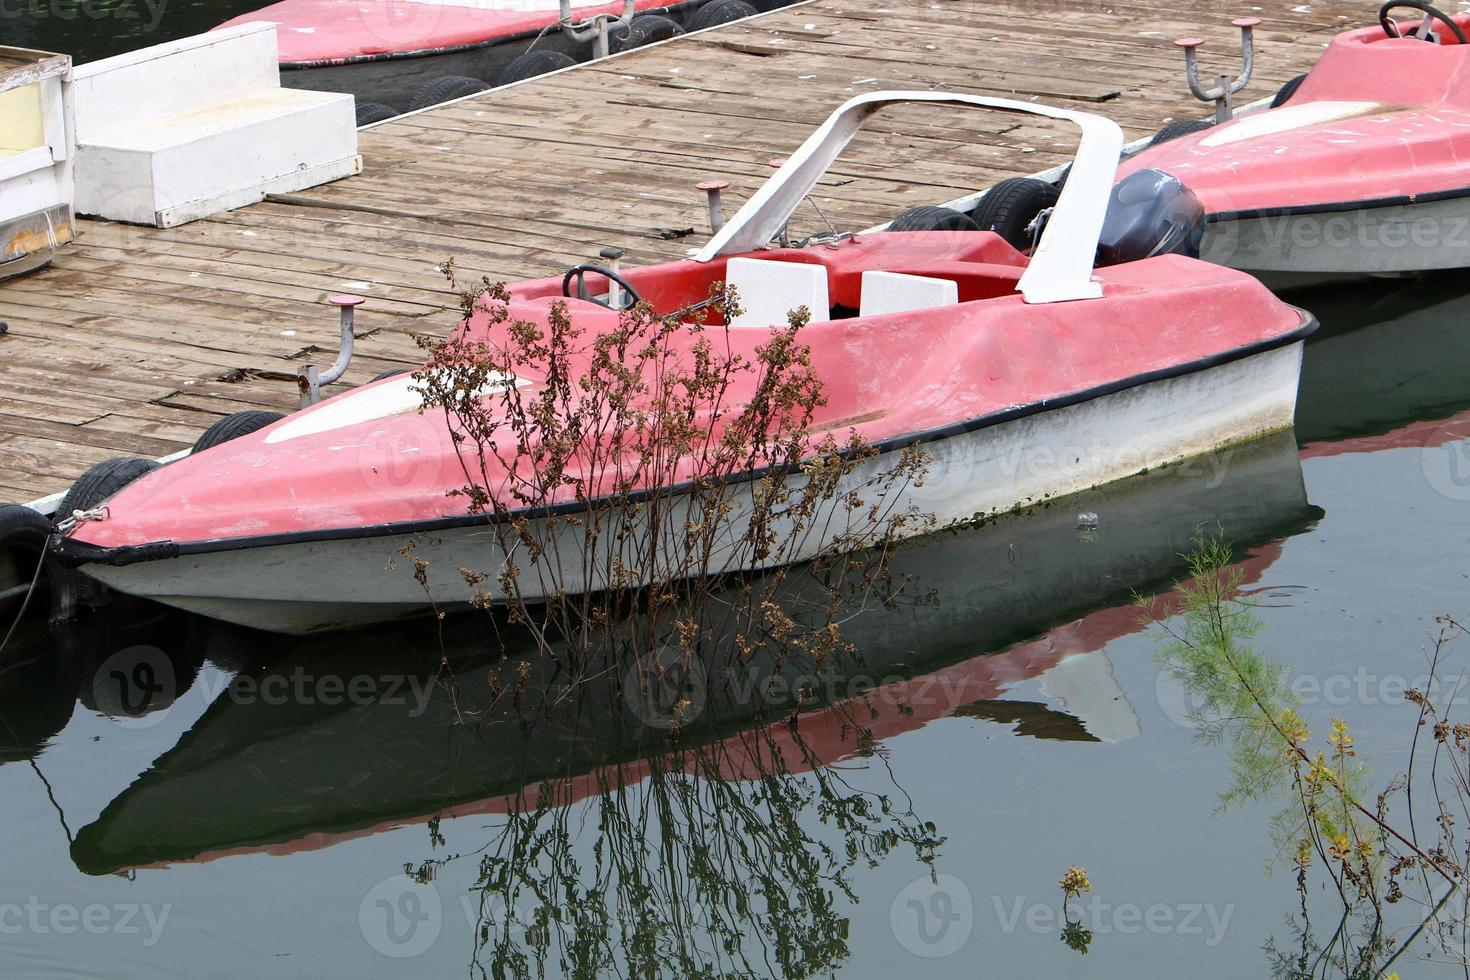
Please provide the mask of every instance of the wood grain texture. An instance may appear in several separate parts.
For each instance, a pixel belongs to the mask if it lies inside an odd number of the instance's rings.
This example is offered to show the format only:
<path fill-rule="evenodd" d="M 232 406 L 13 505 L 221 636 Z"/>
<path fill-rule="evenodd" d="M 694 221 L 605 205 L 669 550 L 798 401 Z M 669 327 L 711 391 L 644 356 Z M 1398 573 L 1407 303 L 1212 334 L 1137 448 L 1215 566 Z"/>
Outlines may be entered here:
<path fill-rule="evenodd" d="M 160 455 L 187 447 L 218 416 L 247 408 L 293 409 L 297 365 L 331 363 L 337 342 L 336 311 L 323 301 L 331 292 L 360 292 L 358 355 L 339 389 L 419 359 L 415 334 L 443 334 L 456 320 L 437 265 L 451 256 L 465 276 L 510 280 L 552 275 L 614 244 L 635 264 L 680 257 L 706 237 L 704 203 L 694 184 L 714 176 L 728 179 L 727 214 L 770 174 L 767 159 L 788 154 L 838 104 L 856 94 L 884 88 L 941 89 L 1042 101 L 1108 114 L 1138 138 L 1172 118 L 1208 116 L 1210 109 L 1188 96 L 1175 36 L 1198 34 L 1205 75 L 1238 68 L 1237 16 L 1259 15 L 1255 78 L 1240 100 L 1262 98 L 1310 67 L 1331 35 L 1372 18 L 1371 5 L 1343 0 L 1244 3 L 1063 0 L 811 0 L 768 14 L 394 120 L 361 133 L 364 174 L 165 231 L 88 220 L 49 268 L 0 285 L 0 450 L 0 499 L 25 500 L 65 489 L 88 465 L 115 455 Z M 838 228 L 870 227 L 913 205 L 941 202 L 1066 160 L 1075 141 L 1063 125 L 999 114 L 904 108 L 886 113 L 858 138 L 813 195 Z M 821 219 L 804 207 L 795 223 L 818 231 Z M 693 236 L 667 240 L 659 232 L 693 228 Z"/>

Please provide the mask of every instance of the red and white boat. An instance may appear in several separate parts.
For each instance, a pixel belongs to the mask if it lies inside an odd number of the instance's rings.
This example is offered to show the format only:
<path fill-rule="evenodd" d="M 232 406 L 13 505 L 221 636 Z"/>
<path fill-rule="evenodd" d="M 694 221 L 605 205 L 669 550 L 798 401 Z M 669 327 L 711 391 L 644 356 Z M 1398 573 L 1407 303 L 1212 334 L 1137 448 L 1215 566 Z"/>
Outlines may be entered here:
<path fill-rule="evenodd" d="M 593 28 L 596 17 L 610 17 L 612 51 L 642 45 L 688 30 L 697 30 L 782 6 L 788 0 L 504 0 L 281 0 L 218 25 L 223 28 L 246 23 L 276 23 L 281 81 L 288 87 L 352 93 L 360 103 L 396 111 L 419 108 L 480 89 L 526 78 L 591 58 L 596 47 Z M 563 24 L 586 25 L 586 29 L 566 30 Z M 387 115 L 359 117 L 365 123 Z"/>
<path fill-rule="evenodd" d="M 1304 339 L 1316 326 L 1310 315 L 1279 301 L 1253 278 L 1178 253 L 1156 254 L 1160 241 L 1180 242 L 1178 216 L 1190 214 L 1188 192 L 1155 174 L 1124 182 L 1124 206 L 1113 189 L 1122 131 L 1102 117 L 1021 102 L 938 92 L 887 92 L 855 97 L 835 112 L 693 258 L 622 272 L 623 287 L 667 313 L 700 301 L 718 280 L 734 285 L 745 309 L 726 334 L 733 349 L 751 351 L 799 305 L 814 315 L 801 334 L 828 395 L 812 427 L 855 433 L 879 452 L 851 477 L 860 486 L 919 444 L 934 458 L 924 486 L 909 486 L 895 506 L 913 505 L 945 523 L 1016 509 L 1291 425 Z M 429 599 L 409 568 L 386 569 L 390 555 L 417 537 L 434 539 L 427 589 L 437 605 L 465 602 L 471 595 L 457 567 L 491 571 L 502 561 L 484 515 L 466 514 L 463 498 L 445 495 L 466 482 L 459 447 L 440 411 L 423 412 L 413 378 L 398 376 L 348 392 L 245 436 L 155 470 L 121 490 L 56 546 L 62 559 L 115 589 L 268 631 L 303 632 L 386 620 L 426 609 Z M 1083 131 L 1073 170 L 1033 255 L 1021 254 L 992 232 L 895 232 L 821 236 L 788 248 L 770 244 L 865 120 L 894 103 L 1029 113 L 1072 121 Z M 512 287 L 511 316 L 544 323 L 561 302 L 589 339 L 618 325 L 611 299 L 568 296 L 567 279 L 559 276 Z M 580 547 L 568 542 L 569 566 L 555 580 L 570 591 L 600 584 L 581 580 Z M 494 340 L 483 315 L 458 329 Z M 830 539 L 814 532 L 795 561 L 821 549 Z M 1153 204 L 1135 199 L 1141 185 L 1163 190 Z M 591 272 L 588 284 L 612 291 L 610 278 Z M 561 522 L 557 535 L 579 535 L 578 527 Z M 1116 264 L 1093 268 L 1099 250 Z"/>
<path fill-rule="evenodd" d="M 1336 35 L 1311 71 L 1279 94 L 1276 107 L 1246 114 L 1143 149 L 1121 165 L 1122 176 L 1147 168 L 1174 174 L 1198 195 L 1208 215 L 1201 256 L 1209 261 L 1263 274 L 1272 284 L 1295 285 L 1333 275 L 1360 276 L 1470 267 L 1470 43 L 1470 13 L 1446 14 L 1417 1 L 1387 3 L 1380 9 L 1380 24 Z M 1412 12 L 1416 25 L 1400 24 L 1392 15 Z"/>

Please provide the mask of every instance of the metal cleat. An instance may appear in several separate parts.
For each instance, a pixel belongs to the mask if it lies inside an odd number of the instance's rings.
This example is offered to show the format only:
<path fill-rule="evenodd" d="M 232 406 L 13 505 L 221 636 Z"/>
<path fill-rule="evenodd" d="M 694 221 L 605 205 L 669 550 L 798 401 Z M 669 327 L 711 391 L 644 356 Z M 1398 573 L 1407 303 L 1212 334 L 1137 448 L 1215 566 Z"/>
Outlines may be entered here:
<path fill-rule="evenodd" d="M 1183 48 L 1185 52 L 1187 81 L 1192 94 L 1201 101 L 1215 103 L 1216 124 L 1233 118 L 1233 95 L 1242 90 L 1249 82 L 1253 69 L 1253 29 L 1261 23 L 1260 18 L 1249 17 L 1233 20 L 1232 24 L 1241 30 L 1242 67 L 1241 74 L 1233 79 L 1226 75 L 1216 75 L 1215 86 L 1206 89 L 1200 79 L 1197 50 L 1204 42 L 1203 38 L 1193 37 L 1181 38 L 1175 41 L 1176 46 Z"/>

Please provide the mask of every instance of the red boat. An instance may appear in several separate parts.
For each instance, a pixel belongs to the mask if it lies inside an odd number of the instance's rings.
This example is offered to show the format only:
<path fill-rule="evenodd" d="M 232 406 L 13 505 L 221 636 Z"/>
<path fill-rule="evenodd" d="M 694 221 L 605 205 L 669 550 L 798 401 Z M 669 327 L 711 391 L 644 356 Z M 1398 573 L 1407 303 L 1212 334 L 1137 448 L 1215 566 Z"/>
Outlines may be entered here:
<path fill-rule="evenodd" d="M 851 477 L 858 487 L 920 445 L 932 456 L 929 476 L 898 499 L 947 524 L 1022 507 L 1291 425 L 1304 339 L 1316 323 L 1245 275 L 1174 252 L 1196 240 L 1198 205 L 1178 182 L 1150 172 L 1113 184 L 1122 132 L 1106 118 L 1020 102 L 930 91 L 861 95 L 839 108 L 693 259 L 619 272 L 592 266 L 510 288 L 510 316 L 544 324 L 562 304 L 589 339 L 618 326 L 618 294 L 667 314 L 697 305 L 717 281 L 736 286 L 743 310 L 719 337 L 748 356 L 799 306 L 813 315 L 801 334 L 827 394 L 811 428 L 856 435 L 877 451 Z M 413 378 L 398 376 L 348 392 L 247 435 L 149 472 L 88 514 L 57 547 L 59 556 L 112 588 L 246 625 L 291 633 L 392 619 L 435 604 L 466 603 L 472 592 L 456 569 L 504 563 L 485 527 L 494 517 L 467 513 L 463 498 L 446 495 L 465 484 L 463 449 L 440 411 L 425 412 Z M 868 118 L 894 103 L 1039 114 L 1074 122 L 1083 134 L 1070 177 L 1032 255 L 1022 254 L 992 232 L 825 233 L 781 248 L 793 212 Z M 387 557 L 425 533 L 434 536 L 436 557 L 423 587 L 408 569 L 386 570 Z M 604 587 L 576 560 L 554 578 L 567 592 Z M 479 314 L 459 327 L 465 337 L 495 342 L 497 328 Z M 786 559 L 804 560 L 845 529 L 832 525 Z M 674 338 L 676 357 L 694 357 L 692 332 Z M 552 535 L 577 537 L 578 527 L 561 521 Z M 539 386 L 543 379 L 517 371 L 517 385 Z M 570 490 L 556 508 L 582 509 Z M 594 292 L 571 290 L 576 272 Z M 577 540 L 566 541 L 565 555 L 583 554 Z M 742 493 L 767 472 L 756 468 Z"/>
<path fill-rule="evenodd" d="M 1268 275 L 1273 284 L 1294 285 L 1326 275 L 1375 275 L 1470 267 L 1470 16 L 1467 12 L 1448 15 L 1419 0 L 1399 0 L 1382 6 L 1378 25 L 1337 34 L 1310 72 L 1284 87 L 1271 108 L 1212 125 L 1200 122 L 1196 131 L 1148 146 L 1121 165 L 1121 176 L 1152 168 L 1177 176 L 1199 196 L 1208 215 L 1201 254 L 1206 260 Z M 1412 13 L 1415 24 L 1399 24 L 1396 12 Z"/>
<path fill-rule="evenodd" d="M 262 22 L 276 23 L 282 84 L 290 87 L 351 93 L 359 100 L 359 124 L 378 121 L 405 109 L 416 109 L 588 60 L 597 49 L 596 18 L 607 18 L 610 50 L 616 52 L 780 7 L 791 0 L 492 0 L 281 0 L 218 25 L 223 27 Z"/>

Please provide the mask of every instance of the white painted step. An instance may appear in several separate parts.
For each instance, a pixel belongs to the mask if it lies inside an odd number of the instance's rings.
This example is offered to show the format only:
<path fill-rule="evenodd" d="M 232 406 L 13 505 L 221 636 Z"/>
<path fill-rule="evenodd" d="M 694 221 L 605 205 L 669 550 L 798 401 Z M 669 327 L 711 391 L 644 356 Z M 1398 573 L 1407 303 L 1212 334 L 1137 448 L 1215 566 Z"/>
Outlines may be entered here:
<path fill-rule="evenodd" d="M 362 162 L 357 154 L 354 102 L 350 95 L 278 88 L 92 135 L 78 146 L 76 165 L 77 212 L 132 223 L 170 227 L 261 200 L 266 194 L 291 192 L 360 172 Z"/>

